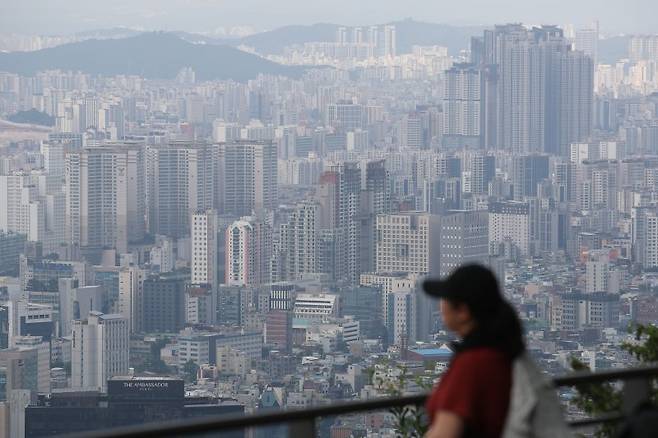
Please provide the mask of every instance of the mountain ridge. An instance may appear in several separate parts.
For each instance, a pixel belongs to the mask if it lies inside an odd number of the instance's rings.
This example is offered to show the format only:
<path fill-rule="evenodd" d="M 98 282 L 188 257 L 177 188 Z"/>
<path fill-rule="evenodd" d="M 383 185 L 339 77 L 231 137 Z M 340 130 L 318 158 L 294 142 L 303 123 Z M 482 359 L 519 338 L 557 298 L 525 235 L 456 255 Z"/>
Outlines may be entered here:
<path fill-rule="evenodd" d="M 26 75 L 32 75 L 38 71 L 53 69 L 80 71 L 84 73 L 110 75 L 125 74 L 138 75 L 151 79 L 173 79 L 182 67 L 193 67 L 199 80 L 228 79 L 243 81 L 255 78 L 260 73 L 298 77 L 304 69 L 296 67 L 284 66 L 227 45 L 213 44 L 194 44 L 168 32 L 147 32 L 132 37 L 115 39 L 91 39 L 31 52 L 20 52 L 0 53 L 0 70 Z"/>

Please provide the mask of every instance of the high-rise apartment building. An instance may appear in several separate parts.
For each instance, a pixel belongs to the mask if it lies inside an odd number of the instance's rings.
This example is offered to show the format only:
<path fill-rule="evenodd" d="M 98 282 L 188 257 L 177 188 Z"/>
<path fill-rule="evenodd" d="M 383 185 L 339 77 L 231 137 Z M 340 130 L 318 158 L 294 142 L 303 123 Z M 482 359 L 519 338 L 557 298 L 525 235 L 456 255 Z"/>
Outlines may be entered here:
<path fill-rule="evenodd" d="M 361 207 L 362 195 L 361 170 L 356 162 L 344 162 L 333 166 L 322 174 L 317 194 L 317 199 L 320 205 L 319 224 L 321 239 L 320 258 L 324 267 L 331 265 L 333 272 L 331 276 L 340 281 L 347 281 L 353 284 L 357 284 L 361 269 L 361 251 L 359 247 L 361 240 Z M 326 257 L 331 253 L 333 258 Z"/>
<path fill-rule="evenodd" d="M 152 234 L 159 234 L 177 238 L 190 235 L 190 221 L 192 214 L 200 210 L 204 211 L 218 207 L 221 197 L 222 187 L 219 180 L 218 146 L 201 143 L 173 142 L 168 144 L 149 146 L 148 155 L 147 171 L 149 202 L 149 229 Z"/>
<path fill-rule="evenodd" d="M 277 281 L 289 281 L 301 279 L 301 275 L 319 272 L 319 252 L 318 242 L 320 206 L 311 200 L 299 204 L 291 211 L 286 222 L 280 225 L 279 237 L 273 261 L 276 268 L 275 276 Z"/>
<path fill-rule="evenodd" d="M 232 286 L 258 285 L 270 282 L 270 261 L 272 249 L 272 235 L 270 225 L 263 220 L 255 217 L 245 216 L 229 225 L 226 231 L 225 244 L 225 284 Z"/>
<path fill-rule="evenodd" d="M 0 231 L 19 233 L 25 235 L 28 241 L 39 242 L 47 241 L 46 224 L 45 199 L 39 196 L 39 192 L 30 175 L 22 172 L 18 172 L 11 175 L 0 175 L 0 206 Z"/>
<path fill-rule="evenodd" d="M 128 324 L 129 333 L 138 333 L 142 332 L 143 310 L 144 303 L 143 298 L 143 284 L 145 275 L 145 271 L 135 266 L 122 267 L 119 273 L 119 291 L 118 304 L 119 312 L 126 320 Z"/>
<path fill-rule="evenodd" d="M 629 46 L 629 57 L 632 62 L 635 62 L 643 60 L 658 60 L 658 35 L 639 35 L 631 38 Z"/>
<path fill-rule="evenodd" d="M 383 34 L 382 55 L 385 56 L 395 57 L 397 53 L 397 38 L 396 27 L 393 25 L 386 25 L 383 29 Z"/>
<path fill-rule="evenodd" d="M 359 276 L 361 272 L 359 243 L 360 241 L 360 220 L 359 216 L 360 212 L 361 188 L 361 172 L 356 163 L 348 163 L 346 162 L 333 168 L 330 172 L 337 172 L 338 180 L 338 227 L 341 233 L 344 244 L 340 246 L 344 249 L 342 258 L 344 262 L 343 266 L 345 275 L 338 278 L 344 278 L 351 284 L 358 284 Z"/>
<path fill-rule="evenodd" d="M 71 387 L 76 388 L 104 391 L 107 386 L 107 381 L 110 377 L 127 375 L 129 364 L 129 336 L 128 321 L 119 314 L 104 314 L 100 312 L 92 311 L 85 320 L 77 320 L 73 322 L 71 365 Z"/>
<path fill-rule="evenodd" d="M 554 54 L 552 58 L 552 66 L 550 78 L 548 97 L 546 137 L 544 151 L 568 157 L 570 144 L 574 142 L 580 142 L 588 140 L 592 132 L 593 120 L 593 112 L 594 64 L 591 57 L 581 51 L 569 51 L 563 54 Z"/>
<path fill-rule="evenodd" d="M 483 72 L 481 95 L 483 102 L 481 133 L 484 137 L 484 145 L 489 148 L 505 149 L 514 153 L 547 152 L 566 154 L 570 143 L 585 140 L 591 134 L 593 105 L 593 63 L 591 58 L 581 52 L 572 52 L 569 41 L 563 36 L 562 30 L 554 26 L 545 26 L 529 29 L 519 24 L 498 25 L 492 30 L 486 30 L 483 37 L 473 39 L 472 50 L 472 61 L 478 64 Z"/>
<path fill-rule="evenodd" d="M 240 141 L 220 144 L 220 162 L 223 200 L 221 211 L 225 214 L 230 214 L 236 216 L 247 216 L 265 209 L 273 209 L 278 203 L 277 158 L 276 146 L 271 142 Z"/>
<path fill-rule="evenodd" d="M 72 245 L 93 249 L 114 248 L 120 253 L 127 252 L 129 242 L 141 241 L 146 233 L 145 224 L 146 202 L 145 168 L 143 146 L 135 143 L 86 148 L 78 152 L 69 152 L 66 156 L 66 235 Z"/>
<path fill-rule="evenodd" d="M 586 55 L 591 58 L 595 67 L 598 63 L 598 52 L 599 30 L 599 25 L 597 21 L 591 26 L 576 30 L 575 41 L 575 49 L 582 52 Z"/>
<path fill-rule="evenodd" d="M 481 70 L 473 64 L 456 64 L 445 73 L 445 88 L 443 104 L 443 126 L 442 137 L 443 144 L 462 146 L 467 145 L 480 147 L 481 102 Z"/>
<path fill-rule="evenodd" d="M 215 289 L 219 286 L 220 281 L 217 277 L 218 261 L 218 223 L 216 211 L 212 210 L 194 212 L 191 218 L 191 284 L 208 285 Z"/>
<path fill-rule="evenodd" d="M 361 224 L 360 237 L 361 241 L 360 246 L 361 251 L 360 260 L 362 272 L 374 272 L 375 268 L 376 252 L 376 219 L 379 214 L 387 214 L 391 212 L 391 198 L 392 194 L 391 181 L 386 165 L 385 160 L 366 162 L 365 171 L 365 190 L 362 191 L 361 202 Z"/>
<path fill-rule="evenodd" d="M 425 147 L 423 132 L 422 120 L 420 116 L 421 115 L 416 112 L 404 115 L 400 121 L 399 136 L 400 147 L 407 149 L 420 149 Z"/>
<path fill-rule="evenodd" d="M 389 294 L 387 302 L 388 307 L 387 312 L 386 326 L 390 344 L 401 346 L 405 346 L 415 342 L 417 338 L 417 296 L 414 290 L 408 290 L 404 291 L 396 291 Z"/>

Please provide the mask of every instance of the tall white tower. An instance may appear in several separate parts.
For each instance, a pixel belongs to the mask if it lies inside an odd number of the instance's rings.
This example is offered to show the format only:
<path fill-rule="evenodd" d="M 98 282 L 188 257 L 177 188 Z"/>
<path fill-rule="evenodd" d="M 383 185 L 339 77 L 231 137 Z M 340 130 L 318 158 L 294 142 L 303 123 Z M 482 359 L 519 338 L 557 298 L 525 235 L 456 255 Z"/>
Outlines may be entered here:
<path fill-rule="evenodd" d="M 207 210 L 194 213 L 191 220 L 191 284 L 207 284 L 216 289 L 218 283 L 217 274 L 217 214 L 215 210 Z"/>
<path fill-rule="evenodd" d="M 96 389 L 105 392 L 107 385 L 107 381 L 110 377 L 127 375 L 129 366 L 129 338 L 128 321 L 119 314 L 111 314 L 107 315 L 100 312 L 92 311 L 86 320 L 77 320 L 73 322 L 71 380 L 72 388 Z"/>

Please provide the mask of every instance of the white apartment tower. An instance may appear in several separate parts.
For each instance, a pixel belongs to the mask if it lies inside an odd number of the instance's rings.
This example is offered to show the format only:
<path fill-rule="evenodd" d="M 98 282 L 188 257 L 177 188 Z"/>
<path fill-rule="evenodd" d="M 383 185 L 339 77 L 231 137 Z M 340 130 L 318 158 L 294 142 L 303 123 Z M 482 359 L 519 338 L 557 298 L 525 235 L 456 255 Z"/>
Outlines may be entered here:
<path fill-rule="evenodd" d="M 643 268 L 653 268 L 658 267 L 658 216 L 655 211 L 645 216 L 646 236 L 646 240 L 644 246 Z"/>
<path fill-rule="evenodd" d="M 286 280 L 290 281 L 299 279 L 303 274 L 318 272 L 318 247 L 319 215 L 320 209 L 319 204 L 312 202 L 304 202 L 297 205 L 290 214 L 287 222 L 280 225 L 277 257 L 280 270 L 280 280 Z"/>
<path fill-rule="evenodd" d="M 230 285 L 240 286 L 249 285 L 257 285 L 269 282 L 269 265 L 271 253 L 271 229 L 267 223 L 254 217 L 244 217 L 230 224 L 226 231 L 225 264 L 225 284 Z"/>
<path fill-rule="evenodd" d="M 26 235 L 28 241 L 46 241 L 45 204 L 39 196 L 37 185 L 33 184 L 29 175 L 22 173 L 16 173 L 12 175 L 0 175 L 0 221 L 0 231 L 20 233 Z"/>
<path fill-rule="evenodd" d="M 390 342 L 396 345 L 410 344 L 416 341 L 417 334 L 416 330 L 417 324 L 417 297 L 415 291 L 410 290 L 408 291 L 402 291 L 392 292 L 388 298 L 388 309 L 387 328 Z"/>
<path fill-rule="evenodd" d="M 77 320 L 73 322 L 72 345 L 71 386 L 73 388 L 105 391 L 109 377 L 127 375 L 129 365 L 129 336 L 128 321 L 119 314 L 104 314 L 100 312 L 92 311 L 85 320 Z"/>
<path fill-rule="evenodd" d="M 191 220 L 191 283 L 209 285 L 216 290 L 218 285 L 217 270 L 217 243 L 218 223 L 217 218 L 217 214 L 215 210 L 209 210 L 193 213 Z"/>
<path fill-rule="evenodd" d="M 142 326 L 143 284 L 146 272 L 134 266 L 123 267 L 119 272 L 119 313 L 127 320 L 130 334 L 141 332 Z"/>

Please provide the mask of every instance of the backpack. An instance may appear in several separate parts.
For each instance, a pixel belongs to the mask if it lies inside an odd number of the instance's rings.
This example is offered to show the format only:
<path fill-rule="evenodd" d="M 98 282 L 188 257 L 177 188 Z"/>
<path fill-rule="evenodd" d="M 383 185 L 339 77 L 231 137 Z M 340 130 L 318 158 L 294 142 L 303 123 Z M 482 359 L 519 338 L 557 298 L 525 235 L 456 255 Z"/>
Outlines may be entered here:
<path fill-rule="evenodd" d="M 541 372 L 527 353 L 523 353 L 513 362 L 512 373 L 512 386 L 510 396 L 510 403 L 502 438 L 540 438 L 571 437 L 572 433 L 566 423 L 558 399 L 556 390 L 551 380 Z"/>
<path fill-rule="evenodd" d="M 650 438 L 656 436 L 656 430 L 658 430 L 658 409 L 650 404 L 646 403 L 637 408 L 634 413 L 627 418 L 620 430 L 618 436 L 620 438 Z"/>

